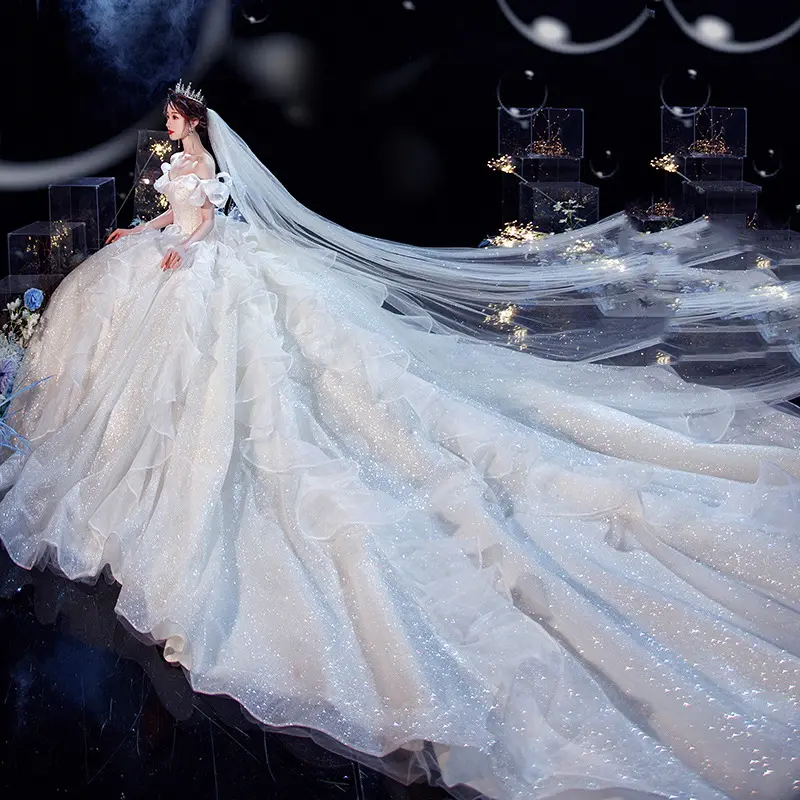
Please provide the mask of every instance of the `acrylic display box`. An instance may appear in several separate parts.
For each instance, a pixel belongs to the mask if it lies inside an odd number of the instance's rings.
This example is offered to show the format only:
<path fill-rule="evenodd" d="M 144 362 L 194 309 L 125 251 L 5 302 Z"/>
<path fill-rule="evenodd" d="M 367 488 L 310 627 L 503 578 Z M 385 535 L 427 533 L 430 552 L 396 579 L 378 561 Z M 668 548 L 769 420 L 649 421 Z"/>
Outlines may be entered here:
<path fill-rule="evenodd" d="M 502 107 L 498 111 L 498 155 L 510 155 L 513 159 L 530 158 L 581 160 L 584 154 L 584 111 L 579 108 L 561 108 L 519 109 L 517 114 L 511 114 Z"/>
<path fill-rule="evenodd" d="M 519 209 L 519 221 L 523 223 L 531 222 L 538 230 L 546 232 L 558 232 L 577 228 L 597 222 L 599 218 L 599 187 L 577 181 L 575 182 L 547 182 L 529 183 L 520 185 Z"/>
<path fill-rule="evenodd" d="M 538 182 L 576 182 L 580 180 L 580 159 L 566 158 L 552 158 L 524 157 L 519 160 L 518 172 L 524 180 Z"/>
<path fill-rule="evenodd" d="M 677 203 L 667 200 L 654 200 L 648 204 L 642 203 L 629 207 L 627 213 L 633 227 L 642 232 L 656 232 L 675 227 L 691 217 L 683 203 Z"/>
<path fill-rule="evenodd" d="M 143 221 L 151 220 L 167 210 L 168 204 L 165 196 L 155 190 L 152 185 L 162 175 L 161 164 L 169 161 L 170 157 L 179 149 L 176 144 L 172 142 L 164 131 L 140 130 L 138 134 L 135 179 L 134 206 L 134 216 Z"/>
<path fill-rule="evenodd" d="M 86 177 L 49 185 L 50 222 L 56 223 L 61 221 L 84 223 L 86 228 L 86 245 L 89 252 L 94 252 L 102 247 L 107 236 L 115 228 L 116 208 L 116 192 L 114 177 Z"/>
<path fill-rule="evenodd" d="M 33 274 L 31 275 L 10 275 L 0 280 L 0 308 L 5 308 L 6 304 L 24 296 L 25 291 L 30 288 L 39 288 L 45 295 L 44 306 L 54 290 L 65 276 L 61 274 Z"/>
<path fill-rule="evenodd" d="M 672 154 L 679 158 L 710 158 L 743 159 L 747 154 L 747 108 L 706 106 L 693 113 L 694 109 L 683 109 L 685 116 L 678 116 L 666 107 L 661 107 L 661 120 L 662 154 Z"/>
<path fill-rule="evenodd" d="M 8 233 L 8 259 L 9 275 L 54 274 L 66 274 L 83 261 L 87 256 L 86 235 L 86 225 L 82 222 L 50 222 L 38 221 Z"/>
<path fill-rule="evenodd" d="M 683 184 L 683 193 L 687 206 L 691 208 L 695 217 L 703 216 L 735 218 L 746 217 L 756 212 L 758 203 L 758 196 L 762 186 L 744 181 L 696 181 Z"/>
<path fill-rule="evenodd" d="M 680 172 L 692 181 L 742 181 L 744 177 L 744 158 L 723 157 L 687 157 L 678 159 Z"/>

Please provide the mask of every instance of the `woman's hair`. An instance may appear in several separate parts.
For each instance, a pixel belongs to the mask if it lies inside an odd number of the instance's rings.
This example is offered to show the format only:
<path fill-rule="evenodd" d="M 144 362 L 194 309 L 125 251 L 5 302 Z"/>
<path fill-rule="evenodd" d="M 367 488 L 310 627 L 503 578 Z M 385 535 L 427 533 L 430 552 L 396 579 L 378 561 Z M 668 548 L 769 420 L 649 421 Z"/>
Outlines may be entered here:
<path fill-rule="evenodd" d="M 208 116 L 207 109 L 205 105 L 182 94 L 177 94 L 174 89 L 169 88 L 167 94 L 167 98 L 163 107 L 163 112 L 166 117 L 168 105 L 171 105 L 188 120 L 198 119 L 195 130 L 201 137 L 202 141 L 208 145 Z"/>

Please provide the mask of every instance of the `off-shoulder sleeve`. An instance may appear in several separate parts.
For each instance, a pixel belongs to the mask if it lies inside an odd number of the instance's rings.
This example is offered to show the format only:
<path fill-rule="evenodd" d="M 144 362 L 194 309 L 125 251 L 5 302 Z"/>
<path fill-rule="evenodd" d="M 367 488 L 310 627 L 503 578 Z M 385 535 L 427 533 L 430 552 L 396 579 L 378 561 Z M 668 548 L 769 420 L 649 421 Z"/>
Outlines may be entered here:
<path fill-rule="evenodd" d="M 219 172 L 214 178 L 206 179 L 198 179 L 198 183 L 196 188 L 188 198 L 188 202 L 193 205 L 202 206 L 208 198 L 214 206 L 222 208 L 230 196 L 230 187 L 225 181 L 230 182 L 231 176 L 226 172 Z"/>
<path fill-rule="evenodd" d="M 171 163 L 165 162 L 161 164 L 162 175 L 156 179 L 153 185 L 157 191 L 163 193 L 164 188 L 170 179 L 170 175 Z"/>

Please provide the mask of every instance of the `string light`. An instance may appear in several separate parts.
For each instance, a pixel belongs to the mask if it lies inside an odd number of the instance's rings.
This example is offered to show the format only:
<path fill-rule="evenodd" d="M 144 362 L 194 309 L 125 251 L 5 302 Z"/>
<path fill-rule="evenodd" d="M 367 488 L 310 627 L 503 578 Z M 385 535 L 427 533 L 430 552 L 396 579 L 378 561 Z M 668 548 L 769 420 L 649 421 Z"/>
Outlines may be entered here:
<path fill-rule="evenodd" d="M 487 243 L 493 246 L 508 247 L 514 247 L 532 243 L 538 240 L 553 235 L 535 229 L 531 223 L 521 224 L 515 220 L 506 224 L 496 236 L 487 239 Z"/>
<path fill-rule="evenodd" d="M 165 160 L 171 155 L 172 155 L 173 149 L 171 142 L 164 140 L 152 140 L 150 148 L 151 152 L 160 159 Z"/>
<path fill-rule="evenodd" d="M 506 305 L 493 303 L 487 307 L 495 313 L 493 313 L 485 316 L 484 323 L 494 328 L 503 329 L 512 324 L 512 321 L 515 315 L 521 308 L 513 304 Z"/>
<path fill-rule="evenodd" d="M 562 157 L 568 155 L 569 151 L 563 142 L 559 134 L 547 139 L 540 139 L 533 142 L 529 148 L 531 153 L 537 155 L 542 155 L 554 157 Z"/>
<path fill-rule="evenodd" d="M 721 133 L 708 138 L 698 139 L 693 143 L 692 150 L 693 154 L 697 154 L 705 156 L 723 156 L 732 153 L 731 149 Z"/>
<path fill-rule="evenodd" d="M 492 313 L 486 315 L 483 323 L 497 330 L 508 334 L 507 342 L 522 350 L 529 349 L 526 340 L 529 330 L 523 325 L 517 324 L 514 320 L 515 315 L 521 310 L 519 306 L 512 304 L 494 304 L 487 306 Z"/>
<path fill-rule="evenodd" d="M 564 248 L 564 254 L 568 256 L 576 256 L 592 252 L 596 250 L 595 244 L 590 240 L 580 239 L 576 239 L 573 244 L 572 244 Z"/>
<path fill-rule="evenodd" d="M 650 164 L 654 168 L 662 170 L 669 173 L 673 173 L 678 175 L 691 184 L 691 182 L 689 178 L 679 171 L 679 164 L 677 158 L 674 154 L 668 153 L 651 159 Z"/>
<path fill-rule="evenodd" d="M 511 155 L 502 155 L 498 157 L 491 159 L 487 162 L 487 166 L 491 169 L 509 174 L 516 174 L 516 166 Z"/>
<path fill-rule="evenodd" d="M 645 211 L 649 216 L 671 218 L 675 217 L 675 207 L 668 201 L 663 200 L 654 203 Z"/>
<path fill-rule="evenodd" d="M 519 349 L 524 350 L 529 349 L 525 341 L 528 333 L 528 329 L 518 324 L 509 335 L 509 343 L 516 345 Z"/>

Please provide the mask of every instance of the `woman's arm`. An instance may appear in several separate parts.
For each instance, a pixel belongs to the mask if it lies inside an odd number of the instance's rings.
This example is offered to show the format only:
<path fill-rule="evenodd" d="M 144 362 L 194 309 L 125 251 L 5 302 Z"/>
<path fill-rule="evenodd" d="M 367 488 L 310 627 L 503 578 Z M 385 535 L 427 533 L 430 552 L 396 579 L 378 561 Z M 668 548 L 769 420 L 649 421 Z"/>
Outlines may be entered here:
<path fill-rule="evenodd" d="M 160 230 L 168 225 L 173 224 L 174 220 L 174 214 L 172 208 L 169 208 L 168 210 L 152 220 L 145 222 L 131 229 L 131 233 L 140 233 L 147 229 L 156 229 Z"/>
<path fill-rule="evenodd" d="M 133 228 L 118 228 L 109 234 L 105 242 L 107 244 L 114 242 L 123 237 L 130 235 L 143 233 L 147 229 L 160 229 L 165 226 L 173 223 L 174 217 L 172 209 L 170 209 L 154 219 L 139 225 Z"/>

